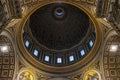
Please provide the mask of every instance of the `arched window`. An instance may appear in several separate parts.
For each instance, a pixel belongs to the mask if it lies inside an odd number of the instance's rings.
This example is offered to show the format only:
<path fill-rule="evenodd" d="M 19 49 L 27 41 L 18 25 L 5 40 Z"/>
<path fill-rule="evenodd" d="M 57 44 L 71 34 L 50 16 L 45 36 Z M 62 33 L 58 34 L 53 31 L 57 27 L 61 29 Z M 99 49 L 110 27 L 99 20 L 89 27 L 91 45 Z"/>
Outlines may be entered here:
<path fill-rule="evenodd" d="M 69 60 L 70 62 L 74 61 L 74 56 L 72 54 L 70 57 L 69 55 Z"/>
<path fill-rule="evenodd" d="M 85 50 L 83 48 L 80 52 L 80 55 L 83 56 L 85 55 Z"/>
<path fill-rule="evenodd" d="M 28 47 L 29 47 L 30 43 L 27 39 L 25 42 L 25 46 Z"/>
<path fill-rule="evenodd" d="M 89 46 L 92 47 L 93 45 L 94 44 L 92 40 L 89 41 Z"/>
<path fill-rule="evenodd" d="M 34 55 L 37 56 L 38 56 L 39 53 L 38 50 L 34 50 Z"/>
<path fill-rule="evenodd" d="M 48 62 L 50 61 L 50 57 L 49 56 L 45 56 L 44 60 Z"/>
<path fill-rule="evenodd" d="M 62 58 L 58 57 L 60 58 L 57 58 L 57 63 L 62 63 Z"/>

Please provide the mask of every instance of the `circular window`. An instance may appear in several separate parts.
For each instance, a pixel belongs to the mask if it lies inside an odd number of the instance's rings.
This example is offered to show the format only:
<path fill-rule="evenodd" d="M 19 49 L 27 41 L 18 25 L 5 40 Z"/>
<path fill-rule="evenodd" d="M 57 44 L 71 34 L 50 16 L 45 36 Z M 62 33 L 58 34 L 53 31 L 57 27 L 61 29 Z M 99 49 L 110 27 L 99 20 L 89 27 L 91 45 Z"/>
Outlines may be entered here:
<path fill-rule="evenodd" d="M 66 13 L 65 12 L 64 8 L 60 7 L 56 7 L 54 10 L 54 14 L 55 18 L 60 19 L 64 18 Z"/>

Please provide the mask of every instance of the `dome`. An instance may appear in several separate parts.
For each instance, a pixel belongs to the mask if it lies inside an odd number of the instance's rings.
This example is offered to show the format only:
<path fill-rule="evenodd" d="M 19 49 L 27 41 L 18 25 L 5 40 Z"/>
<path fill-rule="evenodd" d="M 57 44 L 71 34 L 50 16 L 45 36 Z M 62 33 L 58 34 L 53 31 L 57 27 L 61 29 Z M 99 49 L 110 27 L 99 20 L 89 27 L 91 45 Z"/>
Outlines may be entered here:
<path fill-rule="evenodd" d="M 69 4 L 61 3 L 53 3 L 44 6 L 36 10 L 30 17 L 29 21 L 29 25 L 30 33 L 32 33 L 32 35 L 37 43 L 49 49 L 56 50 L 63 50 L 71 48 L 75 46 L 81 42 L 81 41 L 85 39 L 85 36 L 91 32 L 87 29 L 89 29 L 91 28 L 90 24 L 90 20 L 88 16 L 88 15 L 84 14 L 86 13 L 84 12 L 78 8 Z"/>
<path fill-rule="evenodd" d="M 81 6 L 78 6 L 74 4 L 66 3 L 62 2 L 64 3 L 50 3 L 39 6 L 32 10 L 23 21 L 23 22 L 20 29 L 21 30 L 20 34 L 21 36 L 22 42 L 18 40 L 20 47 L 22 47 L 21 49 L 22 53 L 21 55 L 31 64 L 38 69 L 43 71 L 57 74 L 60 73 L 65 73 L 72 70 L 78 70 L 76 69 L 81 68 L 86 64 L 87 64 L 95 57 L 97 49 L 100 43 L 97 36 L 100 36 L 98 29 L 99 29 L 99 25 L 96 29 L 96 25 L 98 25 L 93 16 L 89 14 L 90 13 Z M 98 43 L 97 45 L 95 44 Z M 96 50 L 95 48 L 96 46 Z M 53 71 L 54 69 L 54 73 Z"/>
<path fill-rule="evenodd" d="M 66 3 L 52 3 L 41 7 L 31 14 L 31 15 L 26 23 L 26 25 L 24 29 L 24 36 L 23 34 L 24 39 L 25 45 L 29 52 L 33 54 L 31 55 L 36 58 L 39 61 L 48 65 L 55 66 L 66 66 L 74 63 L 80 60 L 87 55 L 92 48 L 95 40 L 95 29 L 93 24 L 88 15 L 83 11 L 77 7 Z M 78 60 L 74 60 L 76 59 L 77 56 Z M 79 58 L 78 56 L 76 55 L 79 55 Z M 31 45 L 29 45 L 30 43 Z M 31 48 L 29 47 L 31 46 Z"/>

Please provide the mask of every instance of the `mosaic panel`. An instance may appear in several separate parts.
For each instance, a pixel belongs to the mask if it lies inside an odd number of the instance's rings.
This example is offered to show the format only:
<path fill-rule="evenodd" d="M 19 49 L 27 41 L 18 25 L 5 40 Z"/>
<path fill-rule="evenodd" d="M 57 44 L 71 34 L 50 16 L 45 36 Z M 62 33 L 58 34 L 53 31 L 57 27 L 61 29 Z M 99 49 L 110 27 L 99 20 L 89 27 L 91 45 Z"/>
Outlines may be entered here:
<path fill-rule="evenodd" d="M 0 36 L 0 46 L 5 45 L 9 46 L 10 50 L 9 48 L 9 52 L 2 52 L 0 49 L 0 80 L 13 80 L 14 71 L 15 67 L 15 53 L 14 55 L 13 47 L 9 39 L 4 36 Z"/>
<path fill-rule="evenodd" d="M 120 80 L 120 46 L 119 45 L 120 41 L 120 37 L 116 36 L 113 36 L 109 38 L 105 46 L 104 52 L 103 55 L 103 64 L 104 70 L 105 80 Z M 110 46 L 113 45 L 117 45 L 118 43 L 118 47 L 117 51 L 113 52 L 110 51 Z"/>
<path fill-rule="evenodd" d="M 35 80 L 35 77 L 30 73 L 32 72 L 27 71 L 23 71 L 23 72 L 19 74 L 18 79 L 19 80 Z"/>

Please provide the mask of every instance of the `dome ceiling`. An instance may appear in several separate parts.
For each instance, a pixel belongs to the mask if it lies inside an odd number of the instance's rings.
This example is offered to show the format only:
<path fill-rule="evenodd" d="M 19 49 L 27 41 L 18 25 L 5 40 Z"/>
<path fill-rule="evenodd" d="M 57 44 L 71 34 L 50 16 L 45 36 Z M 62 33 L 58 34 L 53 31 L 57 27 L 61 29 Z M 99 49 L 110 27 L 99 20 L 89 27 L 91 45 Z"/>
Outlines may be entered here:
<path fill-rule="evenodd" d="M 89 53 L 93 46 L 96 38 L 95 29 L 93 24 L 88 15 L 83 11 L 77 7 L 70 4 L 64 3 L 52 3 L 41 7 L 32 13 L 27 21 L 25 26 L 23 35 L 24 41 L 25 46 L 32 56 L 41 62 L 51 66 L 57 66 L 57 67 L 61 66 L 65 66 L 70 65 L 79 61 L 82 59 Z"/>
<path fill-rule="evenodd" d="M 79 5 L 70 3 L 66 3 L 62 2 L 64 3 L 50 3 L 37 6 L 32 10 L 28 14 L 23 20 L 21 24 L 20 31 L 19 33 L 18 31 L 18 38 L 17 40 L 20 47 L 22 53 L 20 55 L 24 57 L 30 64 L 40 70 L 50 73 L 57 74 L 61 73 L 65 74 L 69 72 L 75 71 L 78 69 L 82 68 L 92 60 L 97 55 L 96 51 L 97 51 L 101 41 L 97 41 L 101 39 L 101 37 L 99 29 L 100 29 L 98 24 L 94 17 L 83 7 Z"/>
<path fill-rule="evenodd" d="M 78 8 L 72 5 L 63 3 L 53 3 L 44 6 L 38 9 L 30 16 L 29 23 L 29 27 L 31 35 L 34 37 L 36 43 L 37 43 L 49 49 L 58 50 L 70 49 L 71 48 L 75 46 L 83 40 L 84 40 L 86 35 L 89 34 L 88 28 L 89 30 L 90 28 L 90 21 L 88 15 L 84 12 Z"/>

